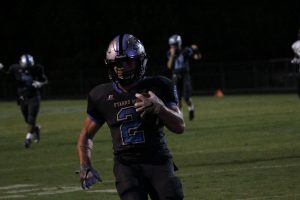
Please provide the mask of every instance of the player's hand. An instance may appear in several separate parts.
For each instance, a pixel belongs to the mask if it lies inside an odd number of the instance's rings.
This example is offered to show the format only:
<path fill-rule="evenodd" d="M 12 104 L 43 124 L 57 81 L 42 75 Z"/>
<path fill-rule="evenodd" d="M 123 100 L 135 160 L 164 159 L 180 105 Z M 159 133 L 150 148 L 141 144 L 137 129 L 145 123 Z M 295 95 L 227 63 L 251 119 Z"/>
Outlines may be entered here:
<path fill-rule="evenodd" d="M 99 181 L 100 182 L 102 182 L 102 180 L 100 176 L 96 170 L 93 167 L 89 166 L 81 166 L 80 169 L 80 175 L 81 187 L 84 189 L 88 189 L 93 185 Z"/>
<path fill-rule="evenodd" d="M 148 92 L 149 96 L 150 97 L 146 97 L 143 95 L 138 93 L 135 95 L 138 99 L 142 100 L 140 101 L 135 103 L 136 110 L 137 112 L 141 112 L 141 117 L 142 117 L 146 114 L 158 114 L 163 106 L 164 106 L 164 104 L 161 99 L 160 99 L 151 91 Z"/>
<path fill-rule="evenodd" d="M 1 62 L 0 65 L 0 72 L 4 67 L 4 66 Z"/>
<path fill-rule="evenodd" d="M 194 51 L 199 49 L 197 45 L 196 44 L 192 44 L 191 47 Z"/>
<path fill-rule="evenodd" d="M 33 81 L 32 86 L 35 88 L 41 88 L 43 84 L 41 82 L 37 81 Z"/>
<path fill-rule="evenodd" d="M 197 45 L 196 44 L 192 44 L 191 47 L 191 48 L 193 51 L 193 57 L 195 60 L 199 60 L 203 57 L 202 56 Z"/>

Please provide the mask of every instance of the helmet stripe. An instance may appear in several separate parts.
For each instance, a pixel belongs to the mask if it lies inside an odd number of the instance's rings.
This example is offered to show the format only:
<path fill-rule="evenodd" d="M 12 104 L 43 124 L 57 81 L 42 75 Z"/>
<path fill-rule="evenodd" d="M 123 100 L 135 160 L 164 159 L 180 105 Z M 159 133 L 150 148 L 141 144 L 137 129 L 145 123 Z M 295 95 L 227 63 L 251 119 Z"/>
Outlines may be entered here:
<path fill-rule="evenodd" d="M 29 64 L 29 57 L 27 53 L 25 56 L 26 62 L 26 66 L 30 65 Z"/>
<path fill-rule="evenodd" d="M 123 49 L 127 49 L 127 41 L 129 37 L 128 38 L 128 34 L 124 34 L 126 35 L 123 35 L 122 43 L 122 47 Z"/>

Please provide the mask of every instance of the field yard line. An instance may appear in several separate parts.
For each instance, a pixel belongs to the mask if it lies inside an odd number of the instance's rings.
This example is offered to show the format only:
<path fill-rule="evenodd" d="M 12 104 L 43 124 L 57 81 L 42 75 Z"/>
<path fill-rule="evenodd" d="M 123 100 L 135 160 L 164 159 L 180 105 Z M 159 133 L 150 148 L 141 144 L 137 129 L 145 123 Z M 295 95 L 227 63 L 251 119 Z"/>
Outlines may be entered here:
<path fill-rule="evenodd" d="M 117 190 L 115 189 L 100 189 L 102 190 L 98 190 L 86 191 L 89 193 L 117 193 Z"/>
<path fill-rule="evenodd" d="M 40 196 L 49 195 L 60 194 L 73 192 L 82 191 L 84 190 L 82 188 L 78 186 L 72 186 L 74 187 L 67 186 L 69 187 L 62 187 L 61 189 L 57 190 L 52 190 L 55 188 L 43 188 L 44 191 L 42 192 L 31 193 L 30 195 L 33 196 Z M 86 192 L 93 193 L 114 193 L 118 192 L 114 189 L 101 189 L 99 190 L 88 191 Z"/>
<path fill-rule="evenodd" d="M 19 198 L 23 198 L 26 196 L 24 195 L 7 195 L 9 196 L 4 196 L 0 197 L 0 199 L 6 199 Z"/>
<path fill-rule="evenodd" d="M 286 199 L 288 197 L 299 197 L 300 195 L 300 194 L 295 194 L 291 195 L 281 195 L 271 196 L 257 197 L 249 198 L 237 199 L 240 200 L 256 200 L 269 199 L 278 198 L 282 198 Z"/>
<path fill-rule="evenodd" d="M 16 185 L 13 185 L 5 187 L 1 187 L 7 195 L 3 196 L 0 197 L 0 199 L 24 198 L 26 197 L 33 196 L 40 196 L 51 195 L 68 193 L 80 191 L 84 191 L 83 190 L 79 185 L 77 186 L 67 186 L 47 187 L 40 187 L 40 185 L 36 184 L 20 184 Z M 117 193 L 116 189 L 100 189 L 96 190 L 87 191 L 85 192 L 94 193 Z M 34 187 L 36 188 L 32 188 L 17 190 L 19 188 L 23 188 L 26 187 Z M 22 194 L 19 193 L 24 193 Z"/>
<path fill-rule="evenodd" d="M 16 189 L 30 187 L 34 187 L 39 185 L 36 184 L 17 184 L 13 185 L 0 187 L 0 190 L 5 190 Z"/>
<path fill-rule="evenodd" d="M 182 177 L 198 175 L 206 174 L 211 173 L 215 173 L 232 172 L 238 171 L 253 170 L 267 169 L 276 168 L 283 168 L 292 167 L 296 167 L 300 166 L 300 164 L 291 164 L 287 165 L 274 165 L 264 166 L 252 167 L 248 167 L 232 169 L 226 169 L 214 170 L 210 171 L 202 172 L 187 174 L 181 174 L 180 176 Z"/>
<path fill-rule="evenodd" d="M 14 190 L 10 190 L 4 193 L 11 194 L 26 193 L 40 190 L 40 188 L 35 188 L 33 189 L 20 189 L 22 190 L 18 189 Z"/>
<path fill-rule="evenodd" d="M 54 190 L 54 188 L 46 188 L 42 189 L 45 191 L 40 192 L 32 193 L 29 195 L 40 196 L 47 195 L 60 194 L 74 192 L 83 190 L 82 189 L 82 188 L 78 186 L 76 187 L 63 187 L 61 191 L 61 189 L 57 190 Z"/>

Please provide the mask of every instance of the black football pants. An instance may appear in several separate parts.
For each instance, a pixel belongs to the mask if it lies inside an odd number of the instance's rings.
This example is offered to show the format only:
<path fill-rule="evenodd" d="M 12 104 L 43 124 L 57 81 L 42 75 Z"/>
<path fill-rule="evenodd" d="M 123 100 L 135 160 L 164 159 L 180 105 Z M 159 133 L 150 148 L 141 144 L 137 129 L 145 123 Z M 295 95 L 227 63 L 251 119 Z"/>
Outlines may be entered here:
<path fill-rule="evenodd" d="M 115 161 L 114 168 L 114 172 L 116 180 L 116 187 L 121 200 L 147 200 L 149 195 L 152 200 L 183 200 L 183 194 L 181 182 L 179 178 L 175 176 L 174 169 L 174 165 L 172 160 L 168 160 L 165 164 L 126 164 Z"/>
<path fill-rule="evenodd" d="M 175 83 L 177 90 L 178 97 L 180 102 L 181 102 L 182 96 L 187 104 L 188 104 L 190 98 L 192 94 L 192 90 L 191 79 L 190 75 L 187 71 L 186 73 L 178 74 L 174 74 L 173 76 L 173 80 Z"/>
<path fill-rule="evenodd" d="M 19 99 L 20 107 L 22 114 L 24 118 L 25 122 L 34 127 L 35 127 L 36 123 L 36 119 L 39 111 L 40 103 L 40 96 L 36 96 L 26 99 Z"/>

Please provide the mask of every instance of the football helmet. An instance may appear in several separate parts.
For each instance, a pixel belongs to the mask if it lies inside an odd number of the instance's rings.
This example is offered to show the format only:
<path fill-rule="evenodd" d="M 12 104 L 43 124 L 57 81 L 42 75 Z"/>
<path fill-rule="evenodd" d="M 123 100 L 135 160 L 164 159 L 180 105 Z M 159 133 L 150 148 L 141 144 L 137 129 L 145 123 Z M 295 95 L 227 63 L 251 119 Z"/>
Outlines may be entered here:
<path fill-rule="evenodd" d="M 181 48 L 182 42 L 181 36 L 177 34 L 172 35 L 169 39 L 169 45 L 175 45 L 179 47 L 180 48 Z"/>
<path fill-rule="evenodd" d="M 20 58 L 20 59 L 19 63 L 21 67 L 25 68 L 26 67 L 30 67 L 34 65 L 34 61 L 33 57 L 29 54 L 23 54 Z"/>
<path fill-rule="evenodd" d="M 143 78 L 145 74 L 147 61 L 148 60 L 146 52 L 144 46 L 141 41 L 134 36 L 130 34 L 122 34 L 124 35 L 119 35 L 114 38 L 110 43 L 107 49 L 106 54 L 105 63 L 108 67 L 109 73 L 109 77 L 112 81 L 120 83 L 122 85 L 128 85 L 137 81 Z"/>
<path fill-rule="evenodd" d="M 300 40 L 298 40 L 294 42 L 291 47 L 295 54 L 299 57 L 300 57 Z"/>

